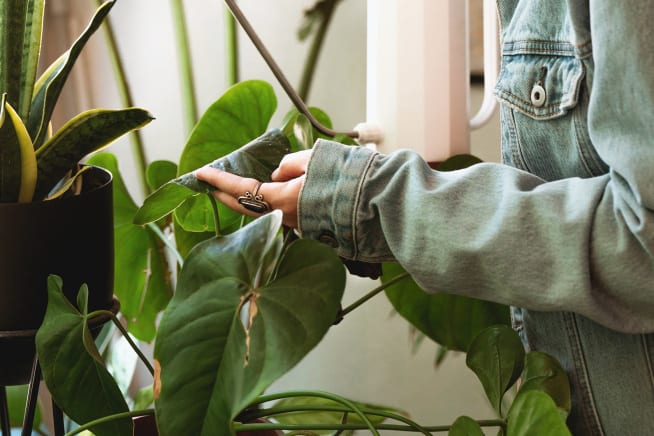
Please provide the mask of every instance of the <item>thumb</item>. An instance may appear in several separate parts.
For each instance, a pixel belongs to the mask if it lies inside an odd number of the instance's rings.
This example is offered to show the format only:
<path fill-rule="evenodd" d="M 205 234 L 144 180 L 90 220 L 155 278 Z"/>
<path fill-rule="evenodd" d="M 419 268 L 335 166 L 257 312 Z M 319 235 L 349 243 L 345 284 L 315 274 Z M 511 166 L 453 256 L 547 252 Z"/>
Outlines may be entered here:
<path fill-rule="evenodd" d="M 307 169 L 308 163 L 311 157 L 312 151 L 311 149 L 294 153 L 284 156 L 277 169 L 271 175 L 272 180 L 281 182 L 290 180 L 301 176 L 305 174 Z"/>

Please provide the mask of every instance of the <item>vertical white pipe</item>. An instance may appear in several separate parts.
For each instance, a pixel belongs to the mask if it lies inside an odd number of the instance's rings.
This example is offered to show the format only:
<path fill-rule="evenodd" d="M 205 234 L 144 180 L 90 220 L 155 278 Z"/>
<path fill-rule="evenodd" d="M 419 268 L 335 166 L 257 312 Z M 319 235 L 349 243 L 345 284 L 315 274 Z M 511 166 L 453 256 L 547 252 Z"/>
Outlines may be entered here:
<path fill-rule="evenodd" d="M 367 93 L 367 121 L 381 126 L 384 131 L 384 142 L 379 146 L 380 151 L 386 152 L 400 148 L 410 148 L 420 153 L 427 161 L 436 162 L 441 161 L 454 154 L 469 152 L 468 92 L 469 88 L 467 15 L 468 0 L 376 0 L 368 2 Z"/>

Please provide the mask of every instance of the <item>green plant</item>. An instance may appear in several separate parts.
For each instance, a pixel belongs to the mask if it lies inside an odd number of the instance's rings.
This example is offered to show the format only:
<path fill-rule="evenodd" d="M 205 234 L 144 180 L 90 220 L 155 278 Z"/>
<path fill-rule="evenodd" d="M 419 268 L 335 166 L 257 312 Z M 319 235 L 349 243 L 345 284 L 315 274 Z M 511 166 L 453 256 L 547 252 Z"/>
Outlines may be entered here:
<path fill-rule="evenodd" d="M 117 110 L 96 109 L 83 112 L 66 123 L 52 135 L 49 133 L 50 119 L 57 101 L 72 68 L 87 41 L 109 12 L 115 1 L 109 1 L 100 7 L 86 29 L 69 50 L 52 63 L 36 81 L 39 61 L 45 0 L 15 1 L 0 2 L 0 9 L 3 19 L 0 35 L 0 91 L 2 95 L 0 110 L 0 202 L 25 202 L 42 200 L 49 196 L 58 183 L 71 171 L 75 173 L 78 162 L 86 155 L 101 148 L 123 134 L 147 124 L 152 118 L 147 111 L 137 108 Z"/>
<path fill-rule="evenodd" d="M 52 277 L 49 292 L 51 303 L 36 340 L 43 360 L 44 378 L 60 406 L 84 428 L 92 427 L 97 434 L 119 434 L 130 429 L 103 429 L 100 425 L 114 425 L 106 415 L 122 416 L 122 425 L 129 426 L 128 416 L 155 413 L 161 434 L 232 434 L 236 431 L 272 428 L 309 431 L 331 431 L 393 429 L 422 432 L 471 430 L 466 434 L 480 434 L 482 426 L 497 426 L 509 435 L 524 434 L 547 422 L 554 434 L 566 434 L 564 417 L 570 407 L 565 374 L 550 357 L 532 352 L 526 355 L 516 334 L 504 324 L 504 308 L 468 300 L 463 307 L 477 307 L 480 322 L 467 330 L 453 322 L 430 330 L 431 325 L 414 321 L 411 314 L 422 307 L 436 307 L 449 301 L 427 302 L 415 296 L 402 303 L 398 310 L 427 334 L 449 332 L 442 338 L 435 338 L 450 348 L 467 350 L 468 365 L 477 373 L 499 417 L 478 422 L 465 417 L 444 426 L 421 426 L 397 411 L 379 406 L 357 403 L 334 394 L 303 391 L 264 395 L 266 388 L 316 346 L 332 324 L 381 291 L 409 295 L 412 290 L 394 288 L 411 282 L 405 274 L 387 270 L 387 274 L 399 274 L 350 306 L 340 309 L 345 273 L 343 265 L 331 249 L 313 241 L 284 239 L 278 211 L 249 222 L 214 205 L 209 196 L 190 192 L 174 213 L 180 229 L 213 230 L 190 233 L 193 246 L 184 254 L 175 294 L 166 309 L 155 341 L 155 409 L 129 411 L 117 389 L 107 387 L 112 384 L 85 326 L 88 319 L 99 313 L 86 314 L 83 287 L 76 308 L 60 297 L 62 282 Z M 234 86 L 207 110 L 188 140 L 176 175 L 212 161 L 218 155 L 227 153 L 238 171 L 240 159 L 251 159 L 235 142 L 247 143 L 265 133 L 276 103 L 268 84 L 252 80 Z M 521 374 L 525 382 L 508 410 L 503 407 L 503 397 Z M 84 388 L 73 391 L 66 378 L 73 374 L 82 381 Z M 93 409 L 98 396 L 104 405 L 114 404 L 115 410 Z M 149 217 L 161 226 L 171 223 L 158 213 Z M 282 128 L 295 143 L 293 121 Z M 310 139 L 317 133 L 306 129 L 299 137 Z M 268 423 L 251 423 L 262 416 L 274 420 Z M 171 178 L 158 175 L 162 187 Z M 261 405 L 278 400 L 270 409 Z M 302 119 L 294 113 L 286 119 Z M 233 135 L 236 139 L 226 140 L 224 135 Z M 68 368 L 63 378 L 60 367 Z"/>

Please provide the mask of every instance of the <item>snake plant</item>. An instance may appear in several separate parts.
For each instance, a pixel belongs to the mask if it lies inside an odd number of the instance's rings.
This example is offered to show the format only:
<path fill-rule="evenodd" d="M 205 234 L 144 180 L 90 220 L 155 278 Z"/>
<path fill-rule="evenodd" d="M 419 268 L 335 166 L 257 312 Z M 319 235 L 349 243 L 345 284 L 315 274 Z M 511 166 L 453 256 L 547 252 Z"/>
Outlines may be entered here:
<path fill-rule="evenodd" d="M 115 0 L 105 2 L 98 8 L 88 26 L 68 50 L 64 53 L 38 76 L 38 70 L 42 39 L 43 21 L 46 0 L 0 0 L 0 148 L 0 201 L 5 203 L 38 201 L 46 199 L 64 177 L 76 168 L 81 159 L 131 130 L 142 127 L 153 119 L 148 112 L 139 108 L 129 108 L 117 110 L 93 109 L 74 116 L 52 135 L 50 120 L 57 102 L 71 71 L 83 48 L 91 36 L 100 26 L 115 3 Z"/>

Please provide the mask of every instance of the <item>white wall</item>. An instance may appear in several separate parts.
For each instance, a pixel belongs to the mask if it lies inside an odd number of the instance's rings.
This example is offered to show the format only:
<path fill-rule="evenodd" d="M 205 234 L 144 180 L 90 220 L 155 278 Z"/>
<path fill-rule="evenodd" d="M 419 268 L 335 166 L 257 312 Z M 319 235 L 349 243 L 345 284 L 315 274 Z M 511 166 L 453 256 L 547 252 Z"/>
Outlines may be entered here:
<path fill-rule="evenodd" d="M 364 401 L 384 404 L 407 409 L 422 425 L 448 423 L 461 414 L 482 418 L 493 417 L 482 391 L 473 374 L 466 368 L 462 356 L 450 357 L 438 371 L 433 368 L 434 346 L 425 343 L 416 355 L 411 354 L 408 338 L 409 327 L 400 317 L 390 317 L 391 307 L 382 294 L 354 312 L 331 331 L 325 340 L 294 370 L 273 386 L 272 390 L 313 388 L 327 390 Z M 181 112 L 179 77 L 169 2 L 158 0 L 119 0 L 111 14 L 124 58 L 136 105 L 149 109 L 157 119 L 142 131 L 149 159 L 178 159 L 187 135 Z M 337 129 L 348 130 L 365 118 L 365 62 L 366 6 L 363 0 L 345 0 L 338 7 L 322 54 L 309 103 L 321 107 L 330 114 Z M 222 2 L 214 0 L 190 0 L 185 2 L 192 45 L 200 113 L 225 90 L 224 67 L 223 17 Z M 298 82 L 307 45 L 298 43 L 295 34 L 301 19 L 302 10 L 312 4 L 312 0 L 241 0 L 240 4 L 293 84 Z M 86 57 L 78 70 L 77 91 L 91 86 L 89 98 L 75 98 L 76 104 L 111 107 L 120 107 L 108 58 L 98 51 Z M 290 104 L 247 39 L 241 35 L 242 79 L 261 78 L 276 84 L 281 114 L 290 108 Z M 484 131 L 472 133 L 472 152 L 487 160 L 498 160 L 499 135 L 496 117 Z M 82 26 L 90 13 L 88 0 L 52 0 L 68 6 L 77 16 L 70 26 Z M 124 138 L 109 148 L 120 156 L 123 173 L 132 175 L 130 142 Z M 346 294 L 346 304 L 375 286 L 375 282 L 351 277 Z M 90 47 L 102 48 L 102 34 L 97 34 Z M 137 187 L 134 176 L 127 178 L 130 186 Z M 476 89 L 472 106 L 476 108 L 479 93 Z"/>

